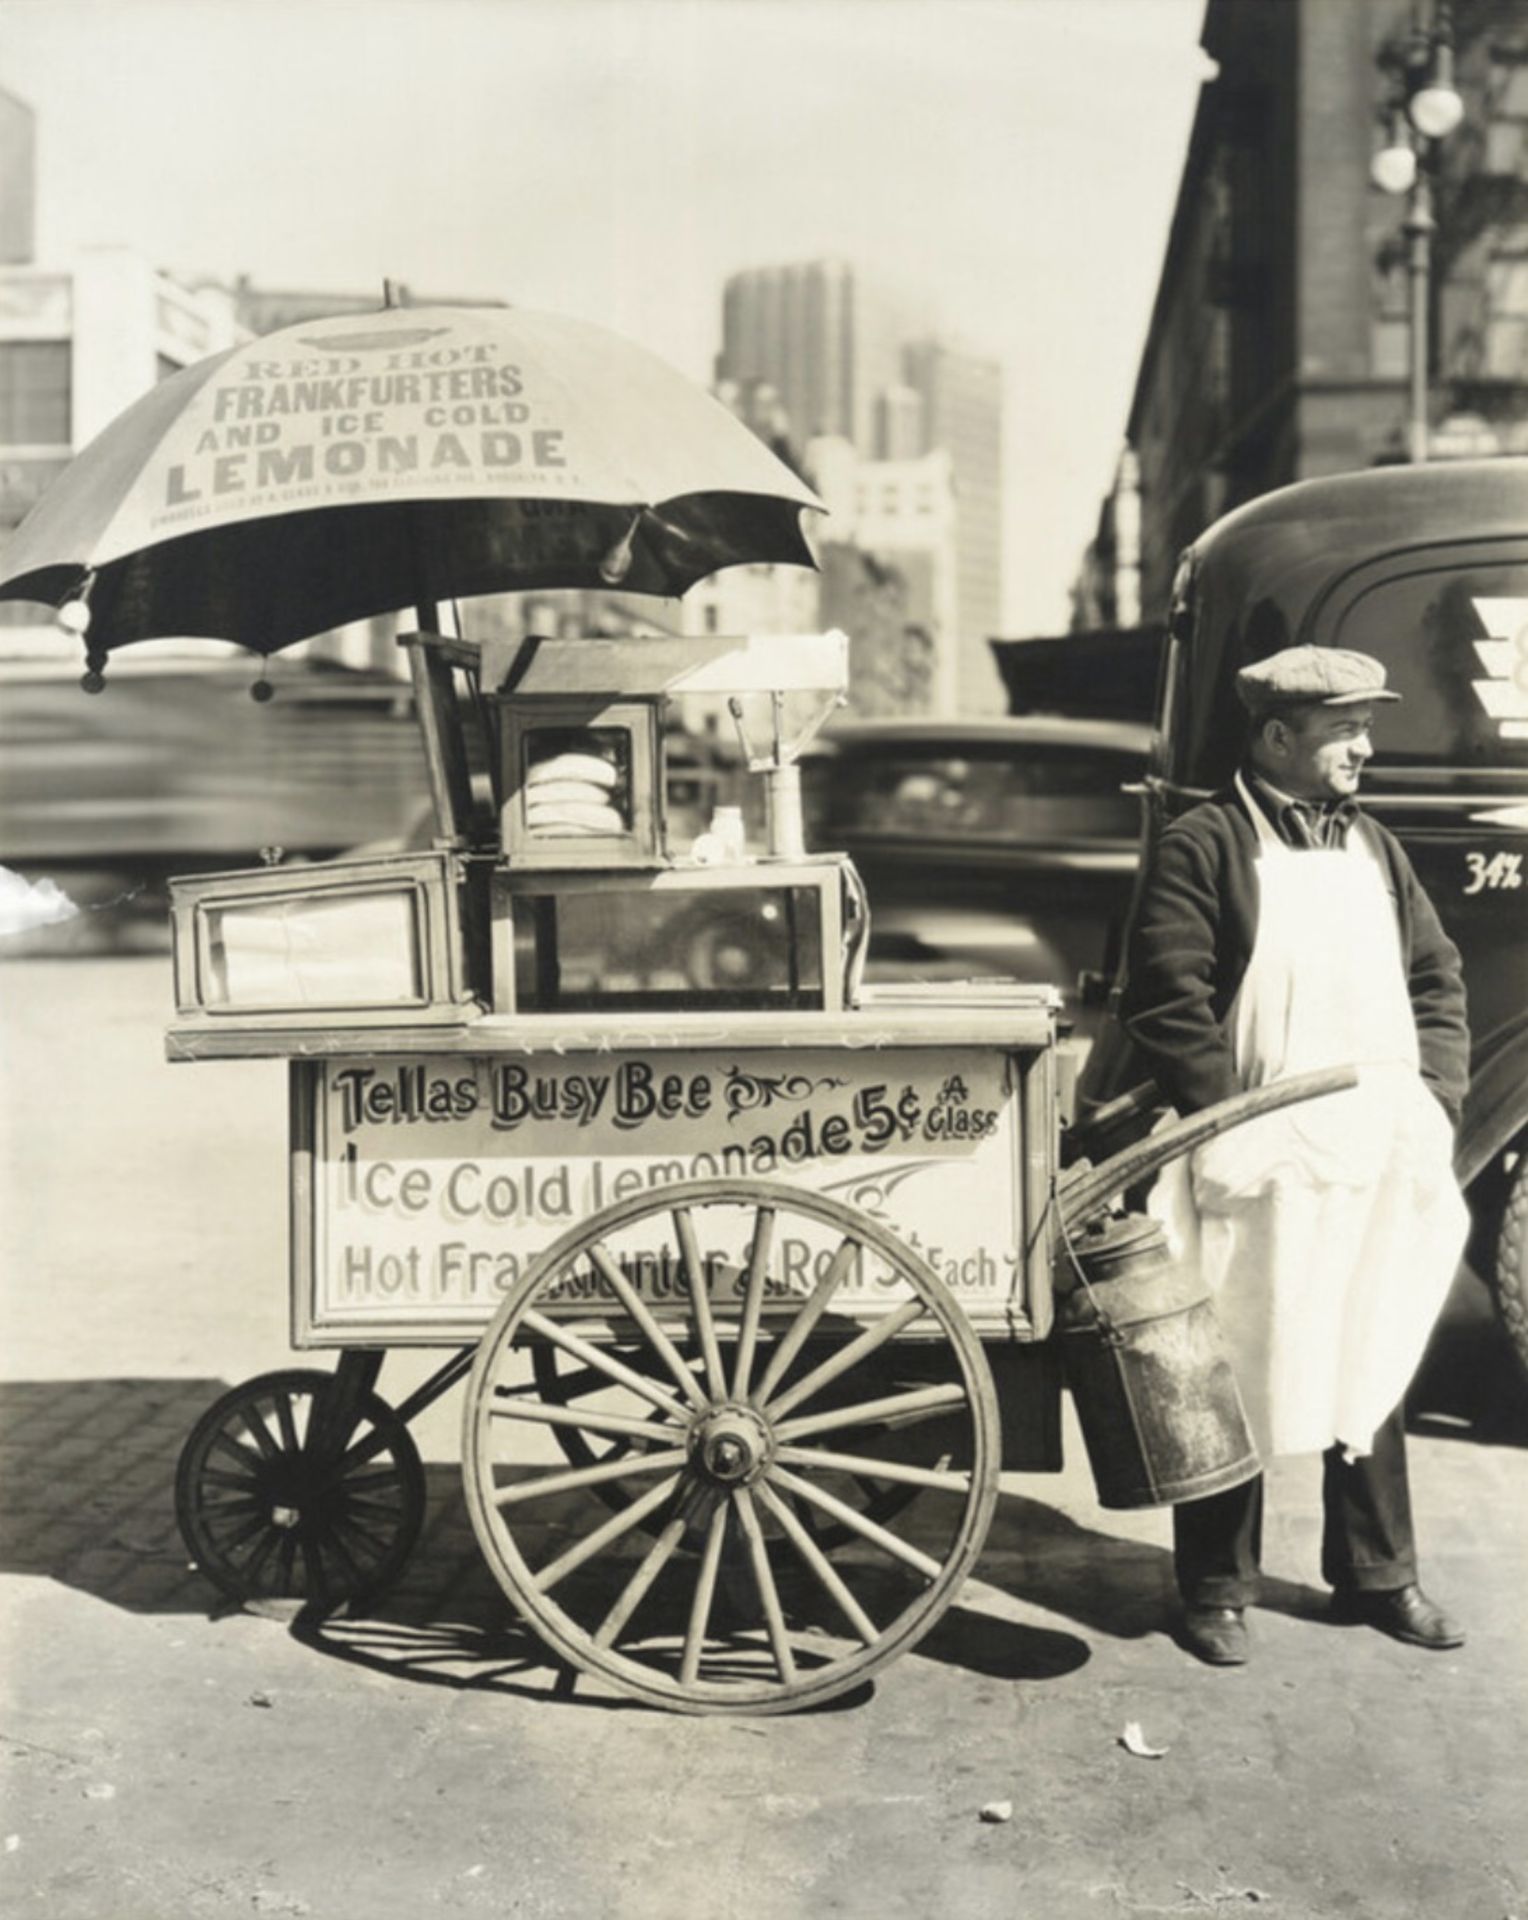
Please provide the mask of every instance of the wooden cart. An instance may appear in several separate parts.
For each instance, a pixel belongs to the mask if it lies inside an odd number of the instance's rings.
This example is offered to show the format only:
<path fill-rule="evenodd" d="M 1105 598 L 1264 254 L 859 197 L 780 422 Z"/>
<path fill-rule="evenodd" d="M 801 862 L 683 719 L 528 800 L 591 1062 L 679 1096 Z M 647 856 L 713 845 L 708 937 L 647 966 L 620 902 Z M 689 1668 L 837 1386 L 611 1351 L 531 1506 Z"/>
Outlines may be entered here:
<path fill-rule="evenodd" d="M 463 1472 L 474 1529 L 507 1598 L 556 1654 L 638 1700 L 688 1711 L 780 1711 L 830 1699 L 913 1644 L 952 1601 L 980 1553 L 1004 1465 L 1059 1466 L 1058 1387 L 1047 1347 L 1051 1275 L 1062 1232 L 1056 993 L 1013 985 L 860 989 L 864 905 L 847 860 L 801 847 L 779 685 L 769 686 L 772 847 L 764 859 L 685 859 L 665 846 L 656 705 L 674 691 L 733 687 L 766 670 L 797 693 L 841 685 L 845 650 L 839 638 L 804 648 L 712 646 L 686 667 L 644 642 L 642 693 L 613 699 L 599 651 L 484 660 L 459 643 L 415 639 L 415 676 L 443 831 L 431 852 L 197 879 L 176 887 L 177 1060 L 290 1059 L 293 1346 L 340 1351 L 336 1371 L 284 1370 L 239 1385 L 211 1406 L 184 1447 L 176 1490 L 183 1533 L 202 1571 L 227 1594 L 360 1604 L 400 1571 L 421 1527 L 425 1483 L 409 1420 L 464 1376 Z M 526 795 L 532 767 L 577 768 L 587 748 L 606 755 L 605 799 L 562 813 Z M 474 836 L 461 726 L 486 713 L 495 779 L 492 832 Z M 395 1408 L 375 1391 L 388 1347 L 444 1348 L 439 1370 Z M 1072 1181 L 1072 1213 L 1100 1204 L 1109 1183 Z M 707 946 L 678 936 L 721 916 L 730 933 Z"/>

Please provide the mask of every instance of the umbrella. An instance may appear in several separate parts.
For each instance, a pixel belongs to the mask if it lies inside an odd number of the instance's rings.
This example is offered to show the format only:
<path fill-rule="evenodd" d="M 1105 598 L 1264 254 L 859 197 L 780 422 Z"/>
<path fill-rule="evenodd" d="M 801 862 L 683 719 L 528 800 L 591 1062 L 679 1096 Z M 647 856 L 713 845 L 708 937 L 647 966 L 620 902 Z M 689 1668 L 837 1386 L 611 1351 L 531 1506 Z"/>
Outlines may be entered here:
<path fill-rule="evenodd" d="M 590 323 L 514 307 L 397 307 L 300 323 L 206 359 L 159 383 L 83 449 L 22 524 L 0 557 L 0 599 L 32 599 L 62 608 L 62 622 L 87 633 L 93 667 L 114 647 L 153 636 L 230 639 L 265 654 L 336 625 L 443 600 L 498 592 L 600 585 L 673 596 L 719 568 L 750 561 L 813 565 L 800 514 L 822 502 L 723 406 L 652 354 Z"/>

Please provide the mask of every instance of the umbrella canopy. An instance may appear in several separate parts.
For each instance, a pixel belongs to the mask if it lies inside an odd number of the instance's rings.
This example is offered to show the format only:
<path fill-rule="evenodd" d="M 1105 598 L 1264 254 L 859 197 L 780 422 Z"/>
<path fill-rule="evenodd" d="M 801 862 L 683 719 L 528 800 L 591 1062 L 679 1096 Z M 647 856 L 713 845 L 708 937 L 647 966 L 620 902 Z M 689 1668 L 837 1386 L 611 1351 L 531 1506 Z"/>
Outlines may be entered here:
<path fill-rule="evenodd" d="M 497 592 L 600 585 L 673 596 L 719 568 L 750 561 L 813 565 L 799 517 L 819 499 L 719 403 L 652 354 L 591 323 L 514 308 L 419 307 L 303 322 L 202 361 L 161 382 L 84 448 L 23 523 L 0 556 L 0 599 L 88 603 L 91 654 L 149 637 L 227 638 L 265 654 L 333 626 L 425 603 Z"/>

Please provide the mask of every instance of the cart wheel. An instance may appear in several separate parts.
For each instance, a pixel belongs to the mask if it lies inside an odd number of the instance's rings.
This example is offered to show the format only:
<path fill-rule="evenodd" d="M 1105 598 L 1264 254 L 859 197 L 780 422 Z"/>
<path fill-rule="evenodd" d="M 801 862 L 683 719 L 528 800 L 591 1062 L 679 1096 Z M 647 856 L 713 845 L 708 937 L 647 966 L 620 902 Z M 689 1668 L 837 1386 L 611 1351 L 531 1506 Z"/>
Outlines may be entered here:
<path fill-rule="evenodd" d="M 978 1339 L 942 1282 L 885 1228 L 836 1200 L 770 1182 L 719 1180 L 667 1187 L 608 1208 L 554 1243 L 506 1298 L 477 1351 L 464 1415 L 464 1476 L 474 1527 L 492 1569 L 515 1606 L 561 1656 L 642 1701 L 691 1712 L 779 1712 L 827 1700 L 862 1681 L 926 1633 L 950 1603 L 978 1556 L 995 1501 L 1000 1460 L 996 1397 Z M 525 1351 L 545 1342 L 599 1378 L 598 1390 L 542 1395 Z M 869 1510 L 886 1487 L 912 1496 L 892 1526 Z M 587 1458 L 570 1466 L 548 1440 L 581 1435 Z M 592 1448 L 624 1442 L 602 1458 Z"/>
<path fill-rule="evenodd" d="M 543 1401 L 553 1405 L 598 1404 L 595 1398 L 609 1389 L 609 1377 L 599 1369 L 575 1360 L 563 1349 L 548 1342 L 536 1342 L 530 1350 L 536 1392 Z M 557 1446 L 570 1465 L 585 1466 L 612 1461 L 641 1451 L 645 1442 L 628 1435 L 591 1438 L 576 1426 L 560 1425 L 552 1429 Z M 916 1487 L 858 1476 L 865 1515 L 880 1522 L 890 1521 L 918 1496 Z M 793 1495 L 790 1501 L 800 1520 L 821 1546 L 845 1546 L 854 1536 L 848 1528 L 827 1518 L 809 1503 Z M 604 1348 L 604 1352 L 644 1372 L 659 1358 L 645 1346 L 624 1345 Z M 594 1492 L 612 1512 L 622 1510 L 630 1497 L 618 1480 L 595 1481 Z M 825 1399 L 865 1398 L 865 1381 L 857 1375 L 851 1383 L 837 1382 L 825 1391 Z M 878 1364 L 883 1373 L 876 1386 L 889 1393 L 896 1383 L 897 1371 L 882 1354 L 860 1372 Z M 736 1343 L 718 1341 L 726 1378 L 734 1376 Z M 693 1340 L 678 1339 L 675 1344 L 692 1367 L 699 1357 Z M 882 1434 L 876 1452 L 894 1451 L 898 1436 Z M 825 1357 L 820 1341 L 813 1339 L 806 1350 L 813 1360 Z M 657 1533 L 661 1523 L 651 1516 L 639 1523 L 645 1532 Z M 663 1416 L 656 1407 L 647 1416 L 656 1423 Z"/>
<path fill-rule="evenodd" d="M 397 1577 L 417 1537 L 424 1510 L 424 1472 L 412 1437 L 392 1409 L 372 1392 L 360 1394 L 349 1426 L 325 1430 L 324 1398 L 332 1391 L 335 1376 L 316 1370 L 285 1370 L 259 1376 L 221 1396 L 200 1418 L 181 1453 L 176 1476 L 176 1510 L 181 1533 L 200 1570 L 223 1592 L 237 1599 L 298 1598 L 332 1606 L 376 1592 Z"/>

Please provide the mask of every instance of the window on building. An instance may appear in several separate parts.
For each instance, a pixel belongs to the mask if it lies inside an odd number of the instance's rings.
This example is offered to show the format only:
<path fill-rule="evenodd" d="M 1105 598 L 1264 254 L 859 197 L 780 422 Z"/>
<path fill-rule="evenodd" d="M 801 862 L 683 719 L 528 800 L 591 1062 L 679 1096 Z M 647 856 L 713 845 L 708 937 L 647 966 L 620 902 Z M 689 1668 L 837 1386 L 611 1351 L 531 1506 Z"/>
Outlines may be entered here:
<path fill-rule="evenodd" d="M 1519 382 L 1528 376 L 1528 226 L 1503 234 L 1502 243 L 1486 270 L 1486 297 L 1487 303 L 1484 369 L 1487 377 Z"/>
<path fill-rule="evenodd" d="M 1487 92 L 1488 114 L 1483 170 L 1488 174 L 1520 179 L 1528 154 L 1528 56 L 1503 46 L 1494 52 Z"/>
<path fill-rule="evenodd" d="M 13 342 L 0 345 L 0 446 L 69 445 L 71 440 L 71 387 L 69 342 Z"/>

